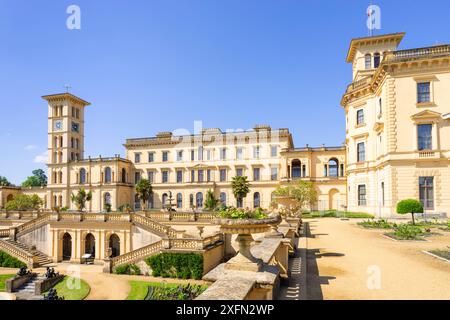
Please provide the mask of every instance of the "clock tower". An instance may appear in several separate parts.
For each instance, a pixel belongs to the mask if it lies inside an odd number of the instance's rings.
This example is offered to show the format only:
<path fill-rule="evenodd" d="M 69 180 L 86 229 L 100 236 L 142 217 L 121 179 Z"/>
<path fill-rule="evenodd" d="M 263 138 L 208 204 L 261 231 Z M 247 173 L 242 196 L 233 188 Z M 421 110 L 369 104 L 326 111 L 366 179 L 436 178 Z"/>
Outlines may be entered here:
<path fill-rule="evenodd" d="M 48 102 L 48 182 L 50 201 L 46 202 L 52 204 L 52 207 L 63 207 L 68 205 L 69 201 L 69 197 L 66 191 L 70 184 L 70 163 L 84 158 L 84 108 L 91 103 L 69 93 L 60 93 L 41 97 Z"/>

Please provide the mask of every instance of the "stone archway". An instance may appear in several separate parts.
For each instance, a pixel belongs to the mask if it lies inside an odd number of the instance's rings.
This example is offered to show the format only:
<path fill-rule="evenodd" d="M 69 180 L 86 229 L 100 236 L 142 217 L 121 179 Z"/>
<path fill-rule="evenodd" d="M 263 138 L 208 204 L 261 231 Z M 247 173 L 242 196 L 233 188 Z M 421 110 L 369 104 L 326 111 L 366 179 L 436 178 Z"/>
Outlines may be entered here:
<path fill-rule="evenodd" d="M 111 248 L 111 257 L 116 257 L 120 255 L 120 239 L 118 235 L 116 234 L 111 234 L 110 238 L 109 239 L 109 248 Z"/>
<path fill-rule="evenodd" d="M 62 260 L 65 261 L 70 261 L 72 257 L 72 237 L 69 233 L 65 233 L 63 236 L 62 245 Z"/>
<path fill-rule="evenodd" d="M 85 238 L 85 253 L 87 254 L 91 254 L 93 258 L 94 256 L 95 258 L 95 238 L 93 234 L 92 233 L 88 233 Z"/>
<path fill-rule="evenodd" d="M 339 190 L 335 189 L 331 189 L 329 192 L 328 197 L 329 210 L 339 210 L 339 199 L 340 195 Z"/>

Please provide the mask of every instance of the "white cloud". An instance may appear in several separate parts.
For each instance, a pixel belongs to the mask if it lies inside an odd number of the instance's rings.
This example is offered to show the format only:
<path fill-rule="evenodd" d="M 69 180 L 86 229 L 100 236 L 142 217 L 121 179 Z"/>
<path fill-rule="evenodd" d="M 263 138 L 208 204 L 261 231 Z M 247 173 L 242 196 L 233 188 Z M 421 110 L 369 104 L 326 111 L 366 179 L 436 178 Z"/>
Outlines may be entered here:
<path fill-rule="evenodd" d="M 37 149 L 37 146 L 35 145 L 27 145 L 24 149 L 27 151 L 29 151 Z"/>
<path fill-rule="evenodd" d="M 36 156 L 33 161 L 35 163 L 42 163 L 44 164 L 48 162 L 48 151 L 46 151 L 41 154 Z"/>

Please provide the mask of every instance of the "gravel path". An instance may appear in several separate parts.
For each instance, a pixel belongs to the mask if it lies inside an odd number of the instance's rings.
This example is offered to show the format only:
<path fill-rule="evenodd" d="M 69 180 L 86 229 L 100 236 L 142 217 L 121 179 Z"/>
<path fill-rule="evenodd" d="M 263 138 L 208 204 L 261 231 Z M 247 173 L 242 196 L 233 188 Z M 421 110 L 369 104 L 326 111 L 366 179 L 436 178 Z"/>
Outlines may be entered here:
<path fill-rule="evenodd" d="M 430 238 L 431 242 L 395 242 L 382 236 L 383 231 L 363 229 L 356 225 L 357 220 L 344 221 L 339 219 L 329 218 L 305 220 L 309 225 L 309 234 L 307 238 L 307 264 L 308 268 L 307 283 L 307 299 L 387 299 L 391 300 L 400 299 L 450 299 L 450 263 L 436 259 L 423 253 L 422 250 L 443 249 L 450 244 L 450 233 L 440 232 L 442 236 L 434 236 Z"/>

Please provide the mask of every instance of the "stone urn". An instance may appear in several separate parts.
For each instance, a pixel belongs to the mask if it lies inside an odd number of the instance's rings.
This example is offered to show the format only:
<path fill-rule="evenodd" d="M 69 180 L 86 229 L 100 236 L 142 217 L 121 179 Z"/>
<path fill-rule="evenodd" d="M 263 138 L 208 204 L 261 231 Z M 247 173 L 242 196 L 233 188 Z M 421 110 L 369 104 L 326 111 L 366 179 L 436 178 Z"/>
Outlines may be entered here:
<path fill-rule="evenodd" d="M 295 213 L 293 211 L 292 207 L 296 205 L 297 201 L 291 197 L 285 196 L 277 196 L 276 198 L 276 202 L 281 205 L 286 209 L 283 210 L 287 213 L 280 215 L 282 216 L 282 220 L 281 225 L 286 226 L 290 226 L 290 224 L 286 221 L 286 217 L 287 219 L 289 215 L 293 217 Z"/>
<path fill-rule="evenodd" d="M 239 251 L 237 255 L 228 261 L 225 265 L 225 269 L 233 270 L 257 272 L 261 270 L 262 264 L 262 260 L 255 258 L 251 252 L 251 245 L 254 240 L 251 234 L 258 233 L 264 233 L 269 231 L 272 225 L 276 225 L 280 223 L 281 219 L 282 218 L 278 215 L 262 219 L 229 219 L 227 218 L 217 219 L 216 222 L 220 227 L 220 231 L 225 234 L 237 234 L 236 242 L 239 244 Z"/>

